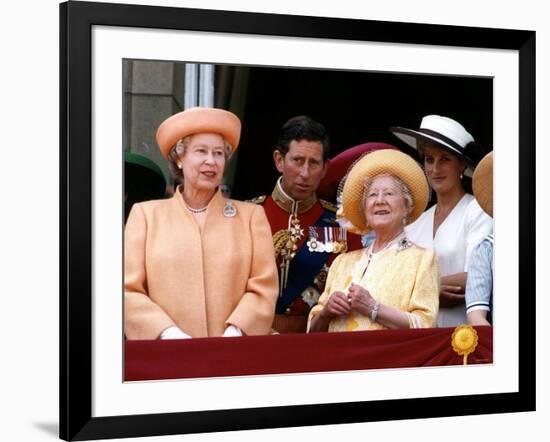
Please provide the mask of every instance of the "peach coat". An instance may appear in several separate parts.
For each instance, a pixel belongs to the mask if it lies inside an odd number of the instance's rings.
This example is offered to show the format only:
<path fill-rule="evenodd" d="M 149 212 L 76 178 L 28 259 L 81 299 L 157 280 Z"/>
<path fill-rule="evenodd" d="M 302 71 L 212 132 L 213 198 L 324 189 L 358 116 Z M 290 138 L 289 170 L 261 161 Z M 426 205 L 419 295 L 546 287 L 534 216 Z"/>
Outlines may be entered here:
<path fill-rule="evenodd" d="M 247 335 L 269 334 L 273 319 L 278 290 L 277 271 L 270 227 L 262 207 L 254 204 L 231 200 L 237 212 L 233 218 L 222 214 L 227 201 L 218 191 L 210 201 L 202 235 L 192 215 L 186 208 L 179 189 L 172 198 L 135 204 L 130 212 L 125 230 L 125 333 L 128 339 L 156 339 L 165 328 L 175 325 L 193 337 L 221 336 L 229 323 L 239 328 Z"/>

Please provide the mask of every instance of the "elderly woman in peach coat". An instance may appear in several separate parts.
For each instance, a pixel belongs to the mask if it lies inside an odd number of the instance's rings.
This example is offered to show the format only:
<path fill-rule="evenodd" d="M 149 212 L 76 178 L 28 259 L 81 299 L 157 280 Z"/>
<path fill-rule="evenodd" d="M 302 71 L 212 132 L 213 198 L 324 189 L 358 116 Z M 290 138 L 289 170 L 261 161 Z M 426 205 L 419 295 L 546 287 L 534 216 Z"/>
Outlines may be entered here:
<path fill-rule="evenodd" d="M 262 206 L 224 198 L 220 189 L 225 164 L 239 143 L 241 122 L 233 113 L 219 109 L 192 108 L 171 116 L 160 125 L 157 134 L 157 141 L 174 174 L 182 182 L 171 199 L 150 201 L 134 205 L 127 221 L 125 232 L 125 332 L 127 339 L 177 339 L 201 337 L 255 335 L 268 334 L 272 323 L 278 291 L 277 272 L 269 225 Z"/>

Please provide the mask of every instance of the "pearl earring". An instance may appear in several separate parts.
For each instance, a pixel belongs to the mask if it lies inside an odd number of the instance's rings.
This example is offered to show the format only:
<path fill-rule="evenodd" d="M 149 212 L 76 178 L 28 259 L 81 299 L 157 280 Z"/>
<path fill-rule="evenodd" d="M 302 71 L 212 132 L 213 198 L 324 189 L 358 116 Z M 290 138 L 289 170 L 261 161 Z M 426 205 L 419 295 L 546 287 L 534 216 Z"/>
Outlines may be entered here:
<path fill-rule="evenodd" d="M 178 168 L 181 169 L 182 169 L 182 167 L 181 162 L 179 165 L 178 163 Z"/>

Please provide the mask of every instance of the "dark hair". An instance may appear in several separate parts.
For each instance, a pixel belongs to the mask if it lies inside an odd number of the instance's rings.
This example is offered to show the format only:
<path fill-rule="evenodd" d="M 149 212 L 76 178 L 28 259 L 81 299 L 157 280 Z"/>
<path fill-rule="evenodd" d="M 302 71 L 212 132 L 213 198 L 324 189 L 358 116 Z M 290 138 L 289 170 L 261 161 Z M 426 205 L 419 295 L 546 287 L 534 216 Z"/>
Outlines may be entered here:
<path fill-rule="evenodd" d="M 277 141 L 276 148 L 284 157 L 288 152 L 290 143 L 294 140 L 297 141 L 305 140 L 314 142 L 316 141 L 320 142 L 323 148 L 323 163 L 328 160 L 330 152 L 329 137 L 324 126 L 308 116 L 297 116 L 288 120 L 282 127 Z"/>

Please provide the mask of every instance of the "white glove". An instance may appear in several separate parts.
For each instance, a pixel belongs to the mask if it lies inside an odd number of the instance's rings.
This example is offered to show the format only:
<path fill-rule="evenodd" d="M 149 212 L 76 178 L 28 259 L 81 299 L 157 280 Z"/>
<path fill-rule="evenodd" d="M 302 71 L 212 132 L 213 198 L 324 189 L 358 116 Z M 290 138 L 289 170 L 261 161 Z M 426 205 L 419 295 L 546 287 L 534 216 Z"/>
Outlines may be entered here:
<path fill-rule="evenodd" d="M 229 325 L 225 330 L 223 334 L 223 337 L 235 337 L 242 336 L 243 334 L 241 330 L 239 328 L 232 325 Z"/>
<path fill-rule="evenodd" d="M 191 336 L 183 332 L 182 330 L 175 326 L 171 326 L 167 328 L 160 334 L 160 338 L 161 340 L 170 339 L 191 339 Z"/>

